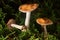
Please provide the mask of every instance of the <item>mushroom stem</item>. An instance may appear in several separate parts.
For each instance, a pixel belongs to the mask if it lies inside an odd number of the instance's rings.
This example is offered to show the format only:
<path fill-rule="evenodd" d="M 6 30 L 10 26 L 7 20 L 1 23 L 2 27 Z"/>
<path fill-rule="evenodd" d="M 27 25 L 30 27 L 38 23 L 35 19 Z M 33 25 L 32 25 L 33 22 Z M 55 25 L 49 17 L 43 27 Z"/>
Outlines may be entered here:
<path fill-rule="evenodd" d="M 21 30 L 23 27 L 23 25 L 11 24 L 11 26 L 17 28 Z"/>
<path fill-rule="evenodd" d="M 25 25 L 28 29 L 29 26 L 30 18 L 31 12 L 26 12 L 26 14 Z"/>
<path fill-rule="evenodd" d="M 46 30 L 46 25 L 43 25 L 44 33 L 44 40 L 48 40 L 47 29 Z"/>

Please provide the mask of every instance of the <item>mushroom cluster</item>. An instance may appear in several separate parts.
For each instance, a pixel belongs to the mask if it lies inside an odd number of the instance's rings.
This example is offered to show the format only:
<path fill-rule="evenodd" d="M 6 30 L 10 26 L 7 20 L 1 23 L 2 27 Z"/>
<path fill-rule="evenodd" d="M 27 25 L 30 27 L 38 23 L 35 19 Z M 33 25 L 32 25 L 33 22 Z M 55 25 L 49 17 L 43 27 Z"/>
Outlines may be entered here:
<path fill-rule="evenodd" d="M 49 25 L 53 24 L 53 23 L 50 19 L 46 18 L 39 18 L 35 21 L 40 25 L 41 25 L 44 30 L 44 40 L 48 40 L 48 38 L 46 26 Z"/>
<path fill-rule="evenodd" d="M 38 6 L 38 4 L 36 3 L 32 3 L 34 4 L 24 4 L 19 6 L 19 11 L 24 12 L 22 13 L 26 13 L 25 26 L 23 25 L 17 25 L 14 19 L 10 19 L 7 24 L 8 27 L 14 27 L 20 29 L 22 31 L 26 31 L 29 27 L 30 19 L 31 11 L 35 10 Z"/>

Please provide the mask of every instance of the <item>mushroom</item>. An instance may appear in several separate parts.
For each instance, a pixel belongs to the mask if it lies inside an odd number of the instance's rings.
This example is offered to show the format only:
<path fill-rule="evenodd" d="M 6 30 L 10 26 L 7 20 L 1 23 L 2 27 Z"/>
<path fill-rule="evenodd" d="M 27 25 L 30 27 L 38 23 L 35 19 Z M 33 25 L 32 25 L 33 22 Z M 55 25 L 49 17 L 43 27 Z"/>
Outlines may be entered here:
<path fill-rule="evenodd" d="M 11 24 L 11 26 L 19 29 L 22 31 L 26 31 L 27 28 L 23 25 Z"/>
<path fill-rule="evenodd" d="M 49 25 L 53 24 L 53 23 L 50 19 L 46 18 L 39 18 L 35 21 L 40 25 L 41 25 L 44 30 L 44 40 L 48 40 L 48 38 L 46 26 Z"/>
<path fill-rule="evenodd" d="M 10 29 L 12 29 L 11 24 L 16 24 L 15 20 L 13 19 L 9 19 L 7 23 L 7 27 Z"/>
<path fill-rule="evenodd" d="M 36 3 L 32 4 L 24 4 L 20 6 L 19 7 L 19 11 L 24 12 L 22 13 L 26 13 L 25 25 L 28 29 L 29 28 L 29 24 L 30 20 L 31 11 L 35 10 L 38 6 L 38 4 Z"/>
<path fill-rule="evenodd" d="M 26 31 L 26 27 L 23 25 L 17 25 L 15 20 L 13 19 L 9 19 L 9 21 L 7 23 L 8 28 L 11 29 L 13 28 L 11 27 L 14 27 L 20 29 L 22 31 Z"/>

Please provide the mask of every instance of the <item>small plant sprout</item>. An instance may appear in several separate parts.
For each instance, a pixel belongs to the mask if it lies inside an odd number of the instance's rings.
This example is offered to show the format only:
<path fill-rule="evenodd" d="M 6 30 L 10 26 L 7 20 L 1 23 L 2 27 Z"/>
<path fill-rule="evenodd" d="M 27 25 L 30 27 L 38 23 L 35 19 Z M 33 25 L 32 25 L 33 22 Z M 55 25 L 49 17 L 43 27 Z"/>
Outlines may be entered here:
<path fill-rule="evenodd" d="M 7 23 L 7 26 L 9 29 L 13 29 L 11 28 L 14 27 L 20 29 L 22 31 L 26 31 L 26 27 L 23 25 L 17 25 L 15 20 L 14 19 L 10 19 Z"/>
<path fill-rule="evenodd" d="M 36 3 L 32 3 L 34 4 L 24 4 L 20 6 L 19 7 L 19 11 L 24 12 L 22 13 L 26 13 L 25 25 L 28 29 L 29 28 L 29 24 L 30 20 L 31 11 L 35 10 L 38 6 L 38 4 Z"/>
<path fill-rule="evenodd" d="M 35 21 L 40 25 L 41 25 L 44 30 L 44 40 L 48 40 L 48 36 L 46 26 L 49 25 L 53 24 L 53 22 L 47 18 L 39 18 Z"/>

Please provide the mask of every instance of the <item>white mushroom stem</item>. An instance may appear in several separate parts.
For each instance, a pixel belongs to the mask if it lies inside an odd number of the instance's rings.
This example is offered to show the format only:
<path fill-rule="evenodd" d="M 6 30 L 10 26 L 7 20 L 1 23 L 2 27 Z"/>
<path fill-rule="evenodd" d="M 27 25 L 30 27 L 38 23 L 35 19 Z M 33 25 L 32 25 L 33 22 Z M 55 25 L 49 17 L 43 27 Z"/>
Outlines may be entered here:
<path fill-rule="evenodd" d="M 44 31 L 44 40 L 48 40 L 48 37 L 47 32 L 46 25 L 41 26 L 43 27 Z"/>
<path fill-rule="evenodd" d="M 22 25 L 12 24 L 11 25 L 11 26 L 17 28 L 21 30 L 23 27 Z"/>
<path fill-rule="evenodd" d="M 25 25 L 27 28 L 29 27 L 30 19 L 31 12 L 26 12 L 26 14 Z"/>

